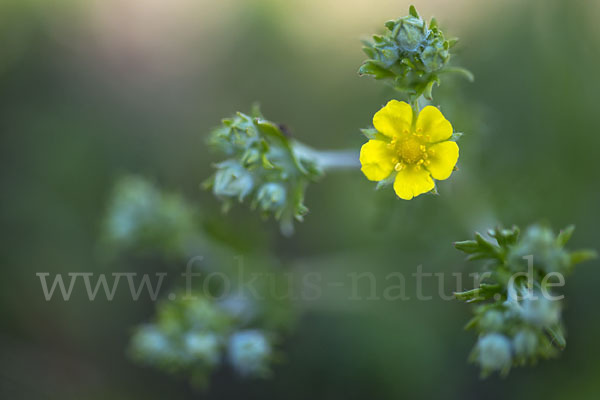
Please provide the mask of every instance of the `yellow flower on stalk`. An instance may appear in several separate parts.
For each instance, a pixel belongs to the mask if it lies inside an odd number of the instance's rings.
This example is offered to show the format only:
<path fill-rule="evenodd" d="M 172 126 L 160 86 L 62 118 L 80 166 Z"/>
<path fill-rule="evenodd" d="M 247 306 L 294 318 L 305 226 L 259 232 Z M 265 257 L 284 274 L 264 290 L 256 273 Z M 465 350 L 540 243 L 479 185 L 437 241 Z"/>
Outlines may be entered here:
<path fill-rule="evenodd" d="M 408 103 L 392 100 L 373 116 L 373 124 L 378 134 L 362 146 L 360 153 L 361 170 L 370 181 L 394 180 L 393 186 L 396 194 L 402 199 L 409 200 L 421 194 L 429 192 L 435 188 L 434 180 L 445 180 L 451 175 L 459 156 L 459 149 L 457 143 L 449 140 L 454 132 L 452 126 L 435 106 L 426 106 L 417 116 L 413 116 L 413 109 Z"/>

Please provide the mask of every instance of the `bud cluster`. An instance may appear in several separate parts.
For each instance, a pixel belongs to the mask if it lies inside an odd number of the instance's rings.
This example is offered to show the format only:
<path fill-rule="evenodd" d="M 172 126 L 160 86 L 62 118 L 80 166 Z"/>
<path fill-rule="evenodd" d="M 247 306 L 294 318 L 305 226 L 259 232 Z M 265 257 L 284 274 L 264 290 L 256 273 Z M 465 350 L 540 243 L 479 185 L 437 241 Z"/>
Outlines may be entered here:
<path fill-rule="evenodd" d="M 133 358 L 138 362 L 165 370 L 170 373 L 187 373 L 190 377 L 191 383 L 200 388 L 204 387 L 208 384 L 211 373 L 223 364 L 227 364 L 240 375 L 246 377 L 265 377 L 270 373 L 269 365 L 273 359 L 272 334 L 262 330 L 246 328 L 244 319 L 224 302 L 216 302 L 198 295 L 188 298 L 184 297 L 184 293 L 178 293 L 182 296 L 175 301 L 166 301 L 160 304 L 154 321 L 140 326 L 135 331 L 131 339 L 130 352 Z"/>
<path fill-rule="evenodd" d="M 467 325 L 467 329 L 473 329 L 480 335 L 471 355 L 471 360 L 479 364 L 485 377 L 494 370 L 506 375 L 511 367 L 532 364 L 538 360 L 555 356 L 566 344 L 561 316 L 562 307 L 561 300 L 563 296 L 555 296 L 549 289 L 556 284 L 549 283 L 548 274 L 552 273 L 564 279 L 564 275 L 572 271 L 575 264 L 595 257 L 595 252 L 586 250 L 571 252 L 563 248 L 575 229 L 571 226 L 555 235 L 550 228 L 542 225 L 532 225 L 521 235 L 517 226 L 510 229 L 495 228 L 489 231 L 489 239 L 476 232 L 475 239 L 455 243 L 456 248 L 468 254 L 470 260 L 482 259 L 487 261 L 487 274 L 489 278 L 477 288 L 465 292 L 455 293 L 456 297 L 469 303 L 481 303 L 474 308 L 475 315 Z"/>
<path fill-rule="evenodd" d="M 304 195 L 308 183 L 317 180 L 323 173 L 315 158 L 296 149 L 303 146 L 288 137 L 281 126 L 267 120 L 255 109 L 251 116 L 239 112 L 232 118 L 223 120 L 222 125 L 212 131 L 208 144 L 230 158 L 216 164 L 216 173 L 204 184 L 208 188 L 212 188 L 213 193 L 223 201 L 224 211 L 228 210 L 234 200 L 242 202 L 248 199 L 252 208 L 258 208 L 265 216 L 272 215 L 280 221 L 283 233 L 289 234 L 293 231 L 293 219 L 301 220 L 307 209 L 303 203 Z"/>
<path fill-rule="evenodd" d="M 432 98 L 432 89 L 434 84 L 440 84 L 440 74 L 448 72 L 460 72 L 472 80 L 472 75 L 464 69 L 448 67 L 452 48 L 456 43 L 458 39 L 446 39 L 442 31 L 438 28 L 436 20 L 432 19 L 428 25 L 420 16 L 412 5 L 409 10 L 409 15 L 395 20 L 385 22 L 386 32 L 382 35 L 373 35 L 373 42 L 365 42 L 364 52 L 369 57 L 359 69 L 359 74 L 372 76 L 376 79 L 386 81 L 397 89 L 417 98 L 423 94 L 428 100 Z"/>

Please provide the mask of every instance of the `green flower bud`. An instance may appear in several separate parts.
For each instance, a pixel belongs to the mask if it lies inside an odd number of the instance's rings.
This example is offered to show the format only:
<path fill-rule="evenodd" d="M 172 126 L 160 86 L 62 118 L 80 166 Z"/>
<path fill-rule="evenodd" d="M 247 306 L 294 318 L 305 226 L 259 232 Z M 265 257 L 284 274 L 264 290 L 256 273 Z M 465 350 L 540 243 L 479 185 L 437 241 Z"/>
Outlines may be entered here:
<path fill-rule="evenodd" d="M 368 58 L 359 69 L 359 75 L 369 75 L 379 80 L 384 80 L 395 88 L 408 94 L 411 98 L 416 99 L 422 95 L 431 100 L 433 86 L 440 83 L 440 72 L 446 68 L 451 57 L 450 48 L 456 43 L 456 39 L 449 41 L 438 27 L 436 21 L 432 18 L 429 27 L 412 6 L 409 11 L 410 15 L 385 23 L 387 30 L 384 34 L 373 36 L 372 42 L 365 43 L 364 51 Z M 460 68 L 453 68 L 446 71 L 459 73 L 471 80 L 472 76 L 467 70 Z"/>
<path fill-rule="evenodd" d="M 478 362 L 484 370 L 502 370 L 507 369 L 512 365 L 511 342 L 505 335 L 494 333 L 488 334 L 480 338 L 477 345 L 478 357 Z"/>
<path fill-rule="evenodd" d="M 263 333 L 257 330 L 245 330 L 234 333 L 231 337 L 228 344 L 229 360 L 231 364 L 239 374 L 244 376 L 261 375 L 268 371 L 268 362 L 272 352 L 271 345 Z"/>
<path fill-rule="evenodd" d="M 567 273 L 570 266 L 570 258 L 569 254 L 562 246 L 555 235 L 550 228 L 539 225 L 533 225 L 526 230 L 518 244 L 514 247 L 510 249 L 508 260 L 511 267 L 514 271 L 527 271 L 528 256 L 533 256 L 533 263 L 535 267 L 540 269 L 547 273 L 554 272 Z"/>
<path fill-rule="evenodd" d="M 543 327 L 549 327 L 559 323 L 561 309 L 559 301 L 551 300 L 544 297 L 540 297 L 540 293 L 536 293 L 537 299 L 527 298 L 522 301 L 520 312 L 521 317 L 528 322 L 536 326 Z"/>
<path fill-rule="evenodd" d="M 212 333 L 202 333 L 192 332 L 185 335 L 184 342 L 185 351 L 192 356 L 210 365 L 214 365 L 218 363 L 220 356 L 219 340 L 218 336 Z"/>
<path fill-rule="evenodd" d="M 228 160 L 217 165 L 217 171 L 215 174 L 213 188 L 213 193 L 219 197 L 236 197 L 241 201 L 251 192 L 254 186 L 254 181 L 252 176 L 244 167 L 234 160 Z"/>
<path fill-rule="evenodd" d="M 421 53 L 421 60 L 427 72 L 433 72 L 439 70 L 444 67 L 449 60 L 450 56 L 447 42 L 442 39 L 438 39 L 427 45 Z"/>
<path fill-rule="evenodd" d="M 497 310 L 488 310 L 481 318 L 479 322 L 480 328 L 485 331 L 500 331 L 504 323 L 504 317 L 502 312 Z"/>
<path fill-rule="evenodd" d="M 416 51 L 421 44 L 425 41 L 428 35 L 429 31 L 427 28 L 426 24 L 422 19 L 411 16 L 401 18 L 398 22 L 399 25 L 396 39 L 400 50 L 407 52 L 411 52 Z"/>
<path fill-rule="evenodd" d="M 188 242 L 195 234 L 195 210 L 179 195 L 161 191 L 152 182 L 136 176 L 124 176 L 119 179 L 114 188 L 104 225 L 105 244 L 116 250 L 132 249 L 139 246 L 165 252 L 170 255 L 179 255 L 184 253 Z"/>
<path fill-rule="evenodd" d="M 132 338 L 132 350 L 141 358 L 156 359 L 165 357 L 172 351 L 172 347 L 164 334 L 153 325 L 145 325 L 138 328 Z"/>
<path fill-rule="evenodd" d="M 515 352 L 518 356 L 526 358 L 534 356 L 537 351 L 538 340 L 536 334 L 530 330 L 521 330 L 514 336 L 513 340 L 513 344 Z"/>
<path fill-rule="evenodd" d="M 274 183 L 267 183 L 262 186 L 259 190 L 257 194 L 257 199 L 258 203 L 263 210 L 268 211 L 275 211 L 285 205 L 286 199 L 286 190 L 284 186 L 280 184 Z"/>

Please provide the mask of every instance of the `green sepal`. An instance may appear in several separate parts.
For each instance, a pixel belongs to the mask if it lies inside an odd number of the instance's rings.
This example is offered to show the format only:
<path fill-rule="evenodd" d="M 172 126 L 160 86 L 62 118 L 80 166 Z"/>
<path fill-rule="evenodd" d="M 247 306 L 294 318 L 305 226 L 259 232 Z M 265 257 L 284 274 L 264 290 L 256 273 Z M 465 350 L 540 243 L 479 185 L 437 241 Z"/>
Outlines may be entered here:
<path fill-rule="evenodd" d="M 502 293 L 503 287 L 499 284 L 481 284 L 480 287 L 466 291 L 460 292 L 455 292 L 454 295 L 456 299 L 467 302 L 475 302 L 488 300 L 493 298 L 497 294 Z"/>

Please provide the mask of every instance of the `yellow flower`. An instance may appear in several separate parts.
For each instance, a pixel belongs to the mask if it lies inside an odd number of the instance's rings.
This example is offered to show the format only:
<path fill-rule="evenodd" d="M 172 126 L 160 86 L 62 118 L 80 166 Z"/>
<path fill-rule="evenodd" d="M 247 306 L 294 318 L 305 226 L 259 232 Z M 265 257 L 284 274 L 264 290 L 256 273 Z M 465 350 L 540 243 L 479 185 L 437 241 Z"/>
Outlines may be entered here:
<path fill-rule="evenodd" d="M 360 154 L 361 170 L 369 180 L 380 181 L 390 178 L 395 173 L 393 189 L 400 198 L 407 200 L 434 189 L 435 185 L 434 180 L 445 180 L 451 175 L 459 156 L 459 149 L 456 143 L 449 140 L 453 133 L 453 128 L 436 107 L 426 106 L 415 118 L 411 107 L 408 103 L 392 100 L 373 116 L 373 125 L 379 134 L 362 146 Z"/>

